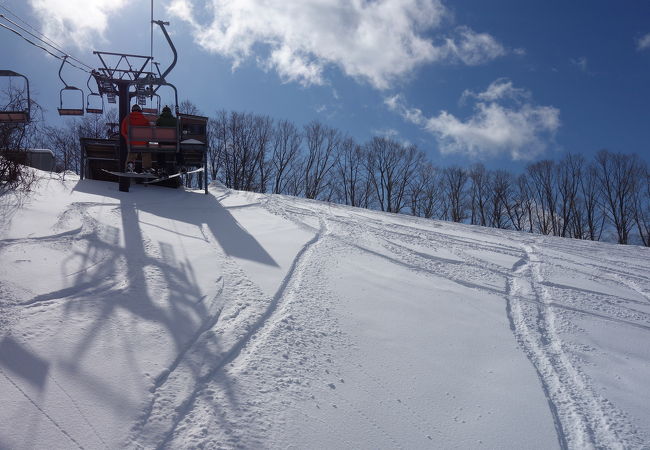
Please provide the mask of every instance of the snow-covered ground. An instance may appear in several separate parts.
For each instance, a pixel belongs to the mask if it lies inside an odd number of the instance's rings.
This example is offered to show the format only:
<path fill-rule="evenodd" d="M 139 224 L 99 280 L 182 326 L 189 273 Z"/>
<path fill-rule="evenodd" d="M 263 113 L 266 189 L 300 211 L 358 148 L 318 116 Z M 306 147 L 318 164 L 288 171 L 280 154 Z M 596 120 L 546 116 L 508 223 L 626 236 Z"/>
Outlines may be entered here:
<path fill-rule="evenodd" d="M 394 215 L 287 197 L 236 192 L 212 185 L 210 194 L 137 185 L 128 193 L 119 192 L 115 183 L 44 176 L 33 194 L 0 196 L 0 448 L 224 448 L 529 448 L 650 447 L 650 249 L 562 239 Z"/>

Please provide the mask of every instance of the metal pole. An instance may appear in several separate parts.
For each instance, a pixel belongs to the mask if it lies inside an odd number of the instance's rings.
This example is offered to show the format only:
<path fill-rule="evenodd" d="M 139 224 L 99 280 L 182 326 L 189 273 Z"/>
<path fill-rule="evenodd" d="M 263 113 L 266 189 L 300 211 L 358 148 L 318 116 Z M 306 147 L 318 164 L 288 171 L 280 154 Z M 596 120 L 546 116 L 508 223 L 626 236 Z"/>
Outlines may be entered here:
<path fill-rule="evenodd" d="M 205 194 L 208 194 L 208 177 L 207 156 L 207 144 L 205 149 L 204 147 L 203 156 L 204 169 L 203 174 L 204 186 Z M 206 134 L 206 142 L 207 140 L 207 132 Z"/>
<path fill-rule="evenodd" d="M 130 98 L 129 95 L 129 86 L 128 82 L 120 82 L 118 85 L 119 107 L 119 123 L 118 125 L 120 133 L 119 137 L 120 141 L 120 158 L 119 156 L 120 166 L 119 171 L 122 172 L 126 170 L 127 148 L 127 141 L 121 133 L 121 125 L 123 121 L 129 113 Z M 119 177 L 119 190 L 123 192 L 129 192 L 130 179 L 126 177 Z"/>
<path fill-rule="evenodd" d="M 154 0 L 151 0 L 151 12 L 150 33 L 150 48 L 151 66 L 150 70 L 153 74 L 153 35 L 154 21 L 153 17 L 154 17 L 153 11 L 154 5 Z"/>
<path fill-rule="evenodd" d="M 86 163 L 84 147 L 82 138 L 81 140 L 80 138 L 80 151 L 81 155 L 80 174 L 80 178 L 82 181 L 85 177 L 85 169 Z"/>

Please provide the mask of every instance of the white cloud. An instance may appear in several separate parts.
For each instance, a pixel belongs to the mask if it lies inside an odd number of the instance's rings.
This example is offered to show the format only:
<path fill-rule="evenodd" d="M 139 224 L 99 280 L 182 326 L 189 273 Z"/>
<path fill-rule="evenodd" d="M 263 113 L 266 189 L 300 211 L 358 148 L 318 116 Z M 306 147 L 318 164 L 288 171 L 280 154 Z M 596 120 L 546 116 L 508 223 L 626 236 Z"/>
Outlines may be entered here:
<path fill-rule="evenodd" d="M 71 42 L 80 48 L 86 48 L 91 45 L 93 37 L 97 35 L 102 37 L 108 26 L 108 19 L 111 13 L 124 10 L 127 4 L 126 0 L 29 0 L 30 5 L 42 23 L 43 33 L 55 41 L 60 43 Z"/>
<path fill-rule="evenodd" d="M 482 64 L 506 54 L 505 48 L 490 35 L 485 33 L 477 33 L 467 27 L 459 27 L 454 38 L 450 38 L 446 39 L 445 46 L 446 50 L 451 58 L 456 59 L 469 66 L 473 66 Z"/>
<path fill-rule="evenodd" d="M 286 81 L 295 81 L 306 85 L 327 83 L 324 74 L 326 66 L 337 66 L 348 76 L 367 81 L 376 88 L 385 89 L 423 64 L 453 60 L 470 65 L 480 64 L 505 54 L 505 49 L 489 34 L 477 33 L 466 27 L 459 27 L 452 37 L 435 42 L 425 34 L 441 26 L 448 13 L 440 0 L 305 0 L 297 1 L 275 0 L 206 0 L 206 6 L 199 11 L 193 0 L 173 0 L 167 11 L 191 25 L 196 42 L 207 50 L 231 58 L 234 67 L 249 58 L 258 60 L 265 69 L 274 70 Z"/>
<path fill-rule="evenodd" d="M 643 50 L 650 49 L 650 32 L 642 37 L 637 41 L 637 49 L 639 50 Z"/>
<path fill-rule="evenodd" d="M 383 128 L 381 129 L 373 129 L 372 132 L 373 135 L 382 137 L 391 138 L 395 138 L 399 136 L 399 132 L 396 130 L 392 128 Z"/>
<path fill-rule="evenodd" d="M 575 66 L 584 72 L 588 72 L 588 61 L 586 57 L 582 56 L 582 57 L 570 59 L 571 64 Z"/>
<path fill-rule="evenodd" d="M 479 160 L 508 153 L 513 160 L 524 160 L 531 159 L 545 151 L 560 125 L 559 109 L 549 106 L 539 106 L 532 104 L 530 92 L 514 87 L 510 81 L 500 79 L 491 84 L 486 91 L 476 94 L 472 93 L 466 96 L 476 99 L 473 114 L 465 120 L 460 119 L 444 110 L 436 116 L 426 118 L 420 109 L 408 107 L 402 97 L 398 95 L 386 99 L 385 103 L 390 109 L 399 113 L 408 121 L 421 126 L 436 137 L 441 153 L 446 154 L 462 154 Z"/>
<path fill-rule="evenodd" d="M 467 90 L 463 92 L 462 99 L 473 98 L 484 101 L 512 100 L 517 101 L 526 100 L 530 99 L 531 95 L 529 91 L 521 88 L 515 88 L 511 81 L 502 77 L 491 83 L 485 91 L 480 93 L 474 93 L 473 91 Z"/>

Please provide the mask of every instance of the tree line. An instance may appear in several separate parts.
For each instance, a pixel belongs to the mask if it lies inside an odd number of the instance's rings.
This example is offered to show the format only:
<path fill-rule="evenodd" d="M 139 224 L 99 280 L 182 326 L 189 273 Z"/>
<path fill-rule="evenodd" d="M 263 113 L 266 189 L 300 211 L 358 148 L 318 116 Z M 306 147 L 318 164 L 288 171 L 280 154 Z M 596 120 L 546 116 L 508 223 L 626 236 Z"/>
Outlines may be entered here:
<path fill-rule="evenodd" d="M 613 240 L 621 244 L 640 244 L 650 247 L 650 172 L 647 164 L 636 155 L 601 150 L 591 160 L 577 154 L 567 153 L 558 160 L 542 160 L 529 164 L 522 173 L 516 174 L 506 170 L 488 170 L 481 162 L 468 167 L 438 167 L 416 146 L 378 135 L 360 144 L 346 134 L 319 121 L 313 121 L 301 126 L 287 120 L 275 120 L 267 116 L 245 112 L 219 111 L 208 122 L 208 177 L 232 189 L 297 196 L 389 212 L 497 228 L 588 240 Z M 107 138 L 112 134 L 107 124 L 117 122 L 116 112 L 110 111 L 104 115 L 83 117 L 60 127 L 50 127 L 40 123 L 33 125 L 22 139 L 30 144 L 52 149 L 56 154 L 57 170 L 80 172 L 79 137 Z M 198 110 L 190 101 L 181 103 L 181 112 L 197 114 Z M 0 138 L 4 138 L 5 125 L 0 130 Z"/>
<path fill-rule="evenodd" d="M 210 122 L 208 160 L 210 177 L 233 189 L 298 196 L 389 212 L 497 228 L 596 241 L 607 239 L 623 244 L 637 243 L 650 247 L 650 172 L 647 164 L 636 155 L 601 150 L 591 160 L 577 154 L 567 153 L 559 160 L 542 160 L 529 164 L 523 173 L 515 174 L 506 170 L 488 170 L 481 162 L 467 168 L 458 166 L 436 167 L 414 144 L 405 144 L 386 137 L 374 137 L 364 143 L 358 143 L 343 133 L 318 121 L 313 121 L 301 127 L 287 120 L 273 120 L 267 116 L 248 113 L 220 111 Z"/>

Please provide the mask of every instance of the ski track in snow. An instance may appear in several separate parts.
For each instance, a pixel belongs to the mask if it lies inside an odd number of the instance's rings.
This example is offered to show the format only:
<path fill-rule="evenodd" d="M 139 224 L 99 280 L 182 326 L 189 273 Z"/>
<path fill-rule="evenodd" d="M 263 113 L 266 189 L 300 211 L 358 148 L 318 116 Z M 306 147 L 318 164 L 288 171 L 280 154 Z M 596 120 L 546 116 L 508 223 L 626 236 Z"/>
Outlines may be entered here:
<path fill-rule="evenodd" d="M 254 336 L 263 332 L 263 328 L 267 326 L 275 312 L 282 303 L 286 292 L 300 275 L 308 261 L 313 250 L 326 232 L 325 225 L 322 219 L 320 229 L 299 251 L 274 296 L 266 302 L 264 309 L 258 310 L 252 308 L 235 311 L 229 319 L 220 323 L 221 310 L 202 327 L 177 360 L 156 383 L 153 389 L 154 398 L 151 405 L 146 408 L 144 416 L 134 429 L 129 445 L 163 448 L 172 440 L 178 426 L 191 411 L 199 395 L 209 382 L 218 376 L 218 372 L 234 361 Z M 199 351 L 209 337 L 215 333 L 225 340 L 230 337 L 231 341 L 211 360 L 197 371 L 188 370 L 184 360 L 189 353 Z M 227 262 L 225 279 L 248 279 L 232 259 L 221 252 L 207 229 L 203 229 L 204 236 Z M 263 295 L 252 286 L 248 286 L 248 291 L 239 291 L 235 285 L 230 292 L 219 291 L 218 297 L 226 295 L 230 298 L 248 298 L 249 302 L 259 301 Z M 184 396 L 182 390 L 179 394 L 177 378 L 193 386 Z M 242 319 L 240 313 L 248 315 Z M 242 326 L 246 332 L 241 331 Z"/>
<path fill-rule="evenodd" d="M 538 256 L 538 246 L 542 244 L 539 238 L 537 243 L 526 243 L 522 245 L 524 255 L 513 267 L 514 271 L 507 281 L 507 290 L 508 313 L 516 339 L 536 369 L 555 422 L 560 448 L 621 448 L 631 444 L 636 446 L 644 443 L 633 438 L 635 434 L 625 416 L 606 400 L 596 394 L 585 376 L 566 353 L 562 341 L 557 334 L 563 320 L 556 314 L 557 306 L 544 283 L 541 266 L 542 262 Z"/>
<path fill-rule="evenodd" d="M 323 308 L 318 303 L 318 296 L 314 291 L 327 289 L 320 284 L 318 275 L 322 268 L 320 261 L 327 261 L 327 255 L 338 254 L 346 248 L 339 237 L 330 232 L 332 219 L 328 216 L 324 221 L 326 231 L 313 250 L 315 255 L 311 258 L 308 275 L 305 270 L 301 270 L 288 292 L 287 298 L 283 302 L 279 312 L 269 326 L 267 336 L 257 340 L 254 345 L 278 345 L 278 339 L 294 343 L 293 338 L 287 338 L 286 334 L 293 330 L 292 326 L 287 327 L 282 324 L 292 319 L 298 302 L 308 304 L 313 320 L 317 310 Z M 394 436 L 378 422 L 380 417 L 373 417 L 373 412 L 338 393 L 336 385 L 344 386 L 345 382 L 341 374 L 334 374 L 300 351 L 294 345 L 279 352 L 287 359 L 292 352 L 292 358 L 299 358 L 312 368 L 293 377 L 293 382 L 299 386 L 325 383 L 322 377 L 308 376 L 310 372 L 322 370 L 324 378 L 334 378 L 327 386 L 328 392 L 336 401 L 330 406 L 337 409 L 343 408 L 359 417 L 368 428 L 383 437 L 382 441 L 389 443 L 391 448 L 403 448 L 398 438 Z M 431 440 L 432 432 L 425 429 L 435 430 L 434 426 L 430 424 L 411 408 L 406 401 L 400 399 L 389 387 L 358 364 L 358 370 L 372 383 L 380 387 L 382 392 L 392 397 L 394 408 L 400 409 L 414 420 L 411 423 L 416 433 L 420 433 L 424 439 Z M 272 202 L 267 202 L 266 206 L 273 212 L 307 229 L 312 227 L 304 220 L 317 217 L 323 224 L 323 218 L 312 209 L 298 206 L 274 198 Z M 355 447 L 353 443 L 345 442 L 345 448 Z M 331 358 L 324 358 L 321 362 L 332 363 Z M 367 390 L 363 385 L 357 385 L 356 389 Z M 255 348 L 251 348 L 248 354 L 252 356 L 255 352 Z M 291 386 L 291 377 L 284 375 Z M 341 345 L 340 341 L 335 341 L 331 345 Z M 334 329 L 336 325 L 330 324 L 327 328 Z M 309 416 L 318 421 L 323 421 L 315 416 Z M 254 365 L 257 371 L 259 363 L 255 361 Z M 268 342 L 274 338 L 273 344 Z M 284 340 L 280 335 L 285 335 Z"/>
<path fill-rule="evenodd" d="M 394 401 L 394 407 L 401 410 L 413 419 L 411 423 L 415 430 L 426 438 L 431 439 L 428 429 L 435 430 L 434 426 L 429 423 L 410 407 L 407 402 L 401 399 L 384 383 L 378 378 L 367 371 L 362 364 L 357 364 L 358 370 L 373 384 L 377 385 L 384 393 L 389 395 Z M 338 394 L 335 383 L 330 383 L 331 394 L 336 398 L 338 405 L 344 405 L 357 415 L 373 429 L 380 433 L 390 445 L 391 448 L 403 448 L 398 439 L 383 427 L 376 419 L 372 417 L 371 412 L 353 403 L 343 396 Z M 348 239 L 341 239 L 340 233 L 334 234 L 330 231 L 322 238 L 320 250 L 323 258 L 314 258 L 316 266 L 319 261 L 325 260 L 327 254 L 338 254 L 347 244 L 351 249 L 355 247 L 350 244 Z M 280 202 L 275 198 L 275 203 L 280 203 L 284 210 L 283 216 L 297 224 L 309 227 L 305 222 L 301 221 L 299 217 L 312 217 L 318 215 L 313 209 L 298 207 L 289 203 Z M 324 219 L 327 229 L 331 228 L 330 222 L 340 226 L 341 222 L 331 215 Z M 350 228 L 357 230 L 363 229 L 362 224 L 355 222 Z M 364 386 L 357 386 L 357 389 L 365 390 Z M 356 251 L 365 251 L 357 247 Z M 352 230 L 346 229 L 346 234 Z M 337 380 L 342 383 L 343 379 Z M 306 287 L 307 283 L 302 288 Z"/>

